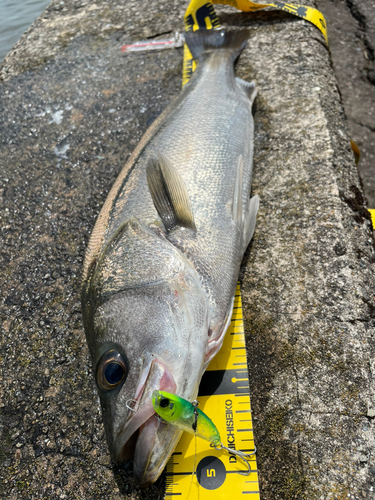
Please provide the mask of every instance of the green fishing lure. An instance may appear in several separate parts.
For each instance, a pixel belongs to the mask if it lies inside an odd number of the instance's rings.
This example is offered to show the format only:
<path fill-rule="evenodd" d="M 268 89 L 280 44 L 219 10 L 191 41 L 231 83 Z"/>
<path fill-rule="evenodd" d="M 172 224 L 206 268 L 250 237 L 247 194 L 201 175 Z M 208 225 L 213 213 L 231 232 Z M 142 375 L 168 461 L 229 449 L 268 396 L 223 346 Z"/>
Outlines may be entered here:
<path fill-rule="evenodd" d="M 152 403 L 155 411 L 160 418 L 167 423 L 210 442 L 211 446 L 218 450 L 225 450 L 229 453 L 237 456 L 245 462 L 248 468 L 248 471 L 238 471 L 239 474 L 246 475 L 251 474 L 251 468 L 248 461 L 255 452 L 248 454 L 238 450 L 230 449 L 222 444 L 219 431 L 209 417 L 203 412 L 197 408 L 199 401 L 190 402 L 173 394 L 162 391 L 154 391 L 152 395 Z"/>
<path fill-rule="evenodd" d="M 195 435 L 205 440 L 209 441 L 212 446 L 220 446 L 221 443 L 219 431 L 209 417 L 203 412 L 197 408 L 197 404 L 193 404 L 188 401 L 177 396 L 163 391 L 154 391 L 152 397 L 153 406 L 157 414 L 165 421 L 184 431 Z"/>

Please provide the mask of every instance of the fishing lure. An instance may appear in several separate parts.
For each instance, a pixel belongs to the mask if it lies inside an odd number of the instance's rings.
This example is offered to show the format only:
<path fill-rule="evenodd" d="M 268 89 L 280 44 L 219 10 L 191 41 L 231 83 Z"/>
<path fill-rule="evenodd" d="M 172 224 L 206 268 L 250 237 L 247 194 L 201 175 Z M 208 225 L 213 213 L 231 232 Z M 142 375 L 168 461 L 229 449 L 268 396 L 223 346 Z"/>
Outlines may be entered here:
<path fill-rule="evenodd" d="M 196 401 L 190 402 L 174 394 L 163 391 L 157 391 L 155 390 L 152 395 L 152 403 L 155 411 L 162 420 L 180 429 L 210 442 L 210 446 L 218 450 L 224 449 L 231 454 L 235 455 L 242 459 L 248 467 L 248 471 L 238 473 L 245 475 L 250 474 L 251 470 L 248 460 L 255 454 L 256 450 L 250 454 L 246 454 L 240 451 L 228 448 L 222 444 L 219 432 L 215 425 L 209 417 L 197 407 L 200 402 Z"/>

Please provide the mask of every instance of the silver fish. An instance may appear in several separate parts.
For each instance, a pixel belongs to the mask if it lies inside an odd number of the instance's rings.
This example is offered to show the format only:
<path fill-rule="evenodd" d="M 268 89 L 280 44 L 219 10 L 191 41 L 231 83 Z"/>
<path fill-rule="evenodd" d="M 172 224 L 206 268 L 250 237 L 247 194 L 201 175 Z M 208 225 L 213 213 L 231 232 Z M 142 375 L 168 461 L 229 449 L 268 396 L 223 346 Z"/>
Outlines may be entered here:
<path fill-rule="evenodd" d="M 155 419 L 151 393 L 157 389 L 170 392 L 190 401 L 196 397 L 203 372 L 221 346 L 230 319 L 241 260 L 254 231 L 259 202 L 258 195 L 250 199 L 253 151 L 253 121 L 251 109 L 256 93 L 256 86 L 234 77 L 234 62 L 246 43 L 248 31 L 201 30 L 186 34 L 186 42 L 199 65 L 191 80 L 172 104 L 147 131 L 117 179 L 98 217 L 85 257 L 82 301 L 85 330 L 100 395 L 108 443 L 113 460 L 117 462 L 134 457 L 134 475 L 143 486 L 158 479 L 182 432 Z"/>

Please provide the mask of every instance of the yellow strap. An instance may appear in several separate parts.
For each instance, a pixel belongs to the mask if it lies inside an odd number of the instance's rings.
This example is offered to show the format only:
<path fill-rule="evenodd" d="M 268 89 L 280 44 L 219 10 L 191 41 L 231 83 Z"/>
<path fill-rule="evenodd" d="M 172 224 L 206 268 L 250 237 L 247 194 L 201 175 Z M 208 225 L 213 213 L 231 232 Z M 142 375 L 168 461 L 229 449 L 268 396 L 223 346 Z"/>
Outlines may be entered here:
<path fill-rule="evenodd" d="M 255 3 L 248 0 L 214 0 L 210 1 L 204 0 L 191 0 L 184 17 L 185 31 L 195 31 L 200 28 L 204 28 L 208 29 L 220 27 L 220 23 L 212 4 L 223 4 L 232 6 L 244 12 L 253 12 L 268 7 L 272 7 L 287 12 L 304 19 L 315 25 L 323 34 L 328 45 L 328 38 L 326 24 L 323 14 L 316 9 L 310 7 L 287 3 L 279 2 L 264 4 Z M 192 74 L 195 69 L 196 65 L 189 50 L 185 43 L 184 50 L 183 77 L 183 86 L 188 82 Z"/>
<path fill-rule="evenodd" d="M 375 230 L 375 209 L 368 209 L 368 211 L 369 211 L 371 215 L 372 223 L 373 230 Z"/>
<path fill-rule="evenodd" d="M 245 12 L 253 12 L 268 7 L 272 7 L 287 12 L 310 22 L 316 26 L 323 34 L 328 45 L 328 37 L 325 19 L 322 13 L 316 9 L 306 6 L 295 4 L 279 2 L 264 4 L 260 4 L 252 2 L 249 0 L 212 0 L 212 4 L 221 4 L 223 3 L 234 7 Z"/>

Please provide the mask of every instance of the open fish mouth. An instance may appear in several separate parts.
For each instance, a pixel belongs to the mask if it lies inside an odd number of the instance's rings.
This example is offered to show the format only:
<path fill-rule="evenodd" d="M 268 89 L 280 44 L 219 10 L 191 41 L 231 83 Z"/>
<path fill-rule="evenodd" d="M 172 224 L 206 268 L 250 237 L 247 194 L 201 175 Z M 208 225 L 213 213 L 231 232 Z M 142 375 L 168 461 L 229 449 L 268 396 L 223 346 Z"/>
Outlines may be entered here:
<path fill-rule="evenodd" d="M 135 477 L 140 484 L 143 485 L 154 482 L 160 473 L 161 471 L 162 464 L 155 469 L 152 458 L 156 446 L 158 442 L 158 432 L 161 426 L 166 426 L 153 416 L 144 423 L 139 429 L 134 456 L 134 467 L 133 471 Z"/>
<path fill-rule="evenodd" d="M 134 457 L 134 468 L 133 470 L 134 476 L 141 486 L 146 486 L 155 482 L 163 470 L 170 456 L 174 450 L 183 432 L 175 427 L 161 421 L 153 417 L 140 427 Z"/>
<path fill-rule="evenodd" d="M 163 463 L 155 470 L 154 464 L 151 464 L 153 455 L 165 456 L 165 452 L 160 454 L 159 446 L 160 442 L 158 435 L 161 427 L 167 427 L 157 419 L 152 403 L 152 394 L 154 390 L 163 390 L 169 392 L 175 393 L 177 385 L 173 376 L 165 364 L 158 359 L 154 359 L 151 364 L 149 372 L 145 382 L 140 384 L 137 389 L 134 411 L 124 425 L 118 432 L 114 444 L 114 457 L 117 462 L 128 460 L 134 456 L 134 474 L 140 483 L 147 484 L 156 480 L 162 469 Z M 150 464 L 153 470 L 148 471 Z"/>
<path fill-rule="evenodd" d="M 125 461 L 133 457 L 135 453 L 138 440 L 138 435 L 141 428 L 148 422 L 153 420 L 158 421 L 155 417 L 155 412 L 152 405 L 145 404 L 142 409 L 142 413 L 134 414 L 134 415 L 119 435 L 115 443 L 116 449 L 116 462 L 120 462 Z"/>

